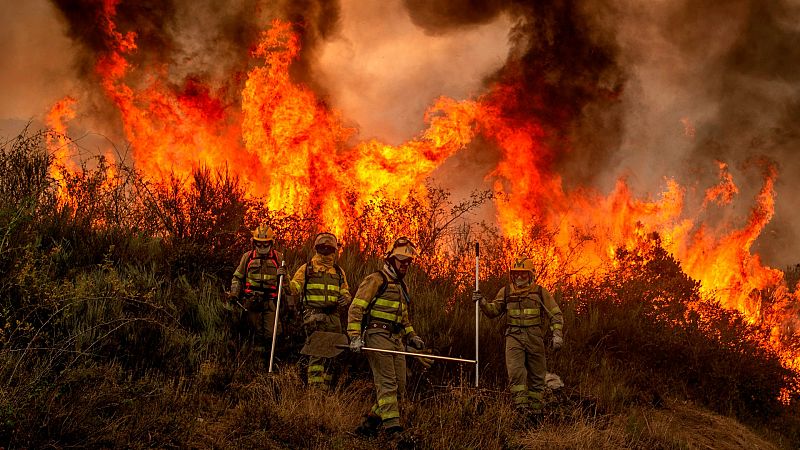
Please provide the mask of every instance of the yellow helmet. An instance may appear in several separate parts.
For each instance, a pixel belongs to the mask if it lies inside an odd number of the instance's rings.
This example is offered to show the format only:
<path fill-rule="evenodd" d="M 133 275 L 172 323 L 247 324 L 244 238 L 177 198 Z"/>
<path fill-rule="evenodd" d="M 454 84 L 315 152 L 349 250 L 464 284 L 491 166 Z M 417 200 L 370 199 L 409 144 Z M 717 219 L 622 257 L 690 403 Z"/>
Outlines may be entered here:
<path fill-rule="evenodd" d="M 412 241 L 406 237 L 400 237 L 395 241 L 389 249 L 386 256 L 387 260 L 393 257 L 405 257 L 413 259 L 418 255 L 416 248 Z"/>
<path fill-rule="evenodd" d="M 327 245 L 338 249 L 338 243 L 336 237 L 332 233 L 324 232 L 318 234 L 315 239 L 314 243 L 314 247 L 322 245 Z"/>
<path fill-rule="evenodd" d="M 526 256 L 520 255 L 516 257 L 514 262 L 511 267 L 510 272 L 529 272 L 532 280 L 535 278 L 534 266 L 532 260 Z"/>
<path fill-rule="evenodd" d="M 252 236 L 254 241 L 259 242 L 274 242 L 274 231 L 266 224 L 262 224 L 255 228 L 252 232 Z"/>

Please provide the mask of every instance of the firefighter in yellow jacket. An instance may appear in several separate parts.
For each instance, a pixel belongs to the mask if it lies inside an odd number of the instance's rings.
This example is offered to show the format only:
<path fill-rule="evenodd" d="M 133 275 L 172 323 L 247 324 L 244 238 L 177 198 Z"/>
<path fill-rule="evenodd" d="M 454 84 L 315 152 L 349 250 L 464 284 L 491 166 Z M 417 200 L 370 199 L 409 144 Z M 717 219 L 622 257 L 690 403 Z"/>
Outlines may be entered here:
<path fill-rule="evenodd" d="M 500 289 L 493 302 L 487 302 L 479 291 L 473 294 L 473 300 L 478 302 L 484 314 L 492 318 L 507 314 L 507 323 L 505 333 L 505 360 L 515 408 L 521 412 L 531 414 L 534 419 L 538 418 L 542 411 L 543 392 L 545 387 L 546 368 L 543 323 L 543 317 L 548 315 L 552 334 L 552 348 L 558 351 L 563 345 L 562 327 L 563 323 L 562 312 L 550 293 L 536 283 L 532 260 L 522 256 L 516 259 L 510 271 L 510 284 Z"/>
<path fill-rule="evenodd" d="M 360 352 L 363 346 L 386 350 L 405 351 L 404 339 L 415 349 L 420 350 L 424 348 L 424 342 L 415 332 L 409 318 L 409 296 L 403 279 L 410 265 L 417 254 L 415 247 L 409 239 L 401 238 L 396 240 L 387 254 L 382 269 L 367 276 L 360 285 L 349 310 L 347 331 L 350 338 L 350 349 L 355 352 Z M 406 379 L 406 363 L 403 355 L 375 352 L 367 352 L 367 357 L 373 376 L 376 393 L 376 402 L 357 431 L 361 434 L 371 435 L 376 433 L 381 424 L 388 435 L 403 431 L 400 417 L 399 398 L 404 395 Z"/>
<path fill-rule="evenodd" d="M 290 284 L 292 295 L 300 298 L 303 309 L 303 322 L 309 337 L 316 331 L 320 331 L 340 333 L 344 332 L 339 315 L 338 308 L 348 308 L 352 299 L 345 273 L 335 262 L 338 245 L 336 237 L 330 233 L 320 233 L 315 237 L 314 247 L 315 253 L 309 262 L 301 266 L 296 272 Z M 307 370 L 308 386 L 328 389 L 332 379 L 331 359 L 311 356 Z"/>
<path fill-rule="evenodd" d="M 274 249 L 275 238 L 273 230 L 264 223 L 251 232 L 253 249 L 243 254 L 232 279 L 230 294 L 231 299 L 238 302 L 245 310 L 243 317 L 254 342 L 253 349 L 268 360 L 271 345 L 275 316 L 279 276 L 283 275 L 286 281 L 286 269 L 280 266 L 283 259 L 283 255 Z M 291 302 L 287 302 L 287 307 L 292 308 Z M 278 334 L 281 331 L 279 322 Z"/>

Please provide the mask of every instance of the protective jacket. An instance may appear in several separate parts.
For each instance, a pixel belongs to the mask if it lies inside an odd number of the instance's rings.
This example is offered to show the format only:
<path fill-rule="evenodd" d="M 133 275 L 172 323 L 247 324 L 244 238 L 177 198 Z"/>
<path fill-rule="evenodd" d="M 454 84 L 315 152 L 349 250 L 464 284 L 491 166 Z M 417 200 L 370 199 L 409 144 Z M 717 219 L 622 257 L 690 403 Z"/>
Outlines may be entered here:
<path fill-rule="evenodd" d="M 243 254 L 235 272 L 231 283 L 231 294 L 237 297 L 252 295 L 265 295 L 268 299 L 275 300 L 277 297 L 277 283 L 278 281 L 277 270 L 280 264 L 283 259 L 283 255 L 273 249 L 268 254 L 263 256 L 258 254 L 256 250 L 249 251 Z"/>
<path fill-rule="evenodd" d="M 492 302 L 481 301 L 480 308 L 489 317 L 497 317 L 505 313 L 507 317 L 505 332 L 505 357 L 510 386 L 514 399 L 515 407 L 523 409 L 531 409 L 535 414 L 542 411 L 542 397 L 545 385 L 546 368 L 545 351 L 543 340 L 543 319 L 546 315 L 550 321 L 550 330 L 560 330 L 563 325 L 563 315 L 551 294 L 544 288 L 535 284 L 522 288 L 511 285 L 502 288 Z"/>
<path fill-rule="evenodd" d="M 338 312 L 338 306 L 345 308 L 350 304 L 352 298 L 344 271 L 334 263 L 334 255 L 322 255 L 318 253 L 312 257 L 310 262 L 303 265 L 297 270 L 290 284 L 291 293 L 296 297 L 300 296 L 303 307 L 304 324 L 309 336 L 316 331 L 322 331 L 340 333 L 344 332 Z M 309 360 L 307 371 L 307 379 L 310 386 L 327 389 L 330 385 L 333 378 L 332 359 L 312 356 Z"/>
<path fill-rule="evenodd" d="M 242 298 L 243 305 L 247 311 L 242 318 L 244 319 L 253 334 L 254 350 L 262 353 L 267 357 L 270 348 L 275 320 L 276 303 L 278 291 L 278 281 L 277 270 L 283 258 L 282 254 L 273 249 L 267 255 L 261 256 L 254 250 L 244 253 L 241 258 L 233 277 L 231 284 L 231 294 L 238 298 Z M 282 333 L 279 322 L 278 327 L 278 334 Z"/>
<path fill-rule="evenodd" d="M 339 266 L 335 264 L 333 255 L 327 255 L 315 254 L 309 263 L 303 264 L 295 273 L 290 284 L 292 294 L 300 297 L 304 308 L 308 308 L 315 312 L 322 312 L 328 314 L 335 312 L 339 305 L 349 306 L 352 297 L 349 290 L 349 286 L 344 272 Z"/>
<path fill-rule="evenodd" d="M 409 317 L 408 298 L 403 284 L 388 266 L 384 265 L 383 269 L 368 276 L 361 283 L 349 310 L 347 332 L 351 337 L 364 336 L 365 346 L 388 350 L 406 351 L 402 339 L 411 338 L 416 335 Z M 400 411 L 398 401 L 404 394 L 406 381 L 405 356 L 374 352 L 366 352 L 372 373 L 376 392 L 376 402 L 372 408 L 371 413 L 380 417 L 384 427 L 400 426 Z"/>

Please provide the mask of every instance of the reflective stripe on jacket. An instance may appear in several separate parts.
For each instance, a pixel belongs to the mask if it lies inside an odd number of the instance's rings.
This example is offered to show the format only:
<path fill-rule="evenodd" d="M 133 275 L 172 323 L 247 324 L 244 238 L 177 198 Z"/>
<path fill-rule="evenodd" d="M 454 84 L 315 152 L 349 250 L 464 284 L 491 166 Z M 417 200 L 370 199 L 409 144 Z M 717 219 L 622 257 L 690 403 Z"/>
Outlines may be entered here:
<path fill-rule="evenodd" d="M 373 303 L 369 311 L 368 321 L 377 320 L 397 325 L 402 334 L 413 336 L 415 333 L 410 321 L 408 307 L 402 293 L 400 283 L 396 280 L 385 270 L 381 270 L 387 281 L 385 290 L 379 297 L 375 298 L 384 281 L 381 273 L 376 272 L 366 277 L 362 282 L 349 309 L 347 332 L 352 336 L 358 336 L 361 332 L 362 321 L 365 312 L 369 305 Z"/>
<path fill-rule="evenodd" d="M 282 255 L 275 251 L 271 251 L 268 255 L 261 257 L 254 251 L 249 251 L 243 255 L 237 268 L 233 276 L 232 285 L 232 292 L 240 290 L 239 283 L 245 282 L 245 294 L 247 291 L 260 292 L 273 291 L 277 290 L 277 277 L 278 261 L 282 259 Z"/>
<path fill-rule="evenodd" d="M 505 312 L 508 316 L 507 327 L 521 327 L 542 326 L 542 304 L 546 309 L 545 313 L 550 319 L 550 330 L 561 329 L 563 325 L 563 314 L 550 293 L 544 288 L 535 284 L 519 290 L 512 285 L 501 288 L 493 302 L 481 304 L 481 308 L 488 317 L 497 317 Z"/>

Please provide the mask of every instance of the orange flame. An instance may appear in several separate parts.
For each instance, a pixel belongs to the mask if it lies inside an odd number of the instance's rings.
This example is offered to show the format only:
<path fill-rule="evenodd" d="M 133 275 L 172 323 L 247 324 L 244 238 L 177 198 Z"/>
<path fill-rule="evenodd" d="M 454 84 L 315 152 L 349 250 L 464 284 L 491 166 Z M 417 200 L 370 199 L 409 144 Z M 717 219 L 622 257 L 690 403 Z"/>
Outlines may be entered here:
<path fill-rule="evenodd" d="M 440 97 L 425 114 L 427 128 L 415 138 L 394 147 L 376 140 L 352 143 L 357 131 L 344 125 L 340 114 L 330 109 L 307 87 L 294 82 L 288 70 L 301 50 L 290 23 L 275 20 L 251 53 L 264 63 L 248 72 L 241 94 L 241 109 L 224 102 L 222 93 L 191 77 L 178 87 L 166 82 L 167 67 L 148 68 L 150 75 L 134 85 L 131 74 L 138 70 L 125 59 L 137 49 L 135 32 L 119 33 L 114 22 L 117 0 L 106 0 L 100 21 L 110 50 L 99 58 L 96 67 L 104 92 L 118 107 L 137 167 L 155 178 L 172 172 L 185 177 L 198 165 L 220 166 L 227 163 L 246 185 L 250 196 L 265 198 L 269 209 L 316 216 L 323 227 L 341 235 L 349 226 L 348 218 L 357 215 L 370 202 L 385 199 L 403 202 L 434 169 L 480 134 L 499 148 L 502 159 L 487 177 L 498 197 L 495 206 L 498 224 L 506 237 L 520 240 L 533 223 L 554 229 L 552 261 L 574 275 L 590 276 L 615 264 L 615 249 L 622 247 L 635 251 L 646 233 L 659 233 L 665 248 L 679 260 L 688 275 L 702 282 L 701 292 L 744 314 L 752 322 L 767 323 L 777 331 L 785 317 L 765 317 L 760 304 L 760 292 L 782 286 L 782 272 L 765 266 L 750 248 L 774 214 L 774 183 L 778 173 L 774 165 L 765 165 L 764 184 L 745 225 L 720 232 L 700 220 L 698 214 L 713 203 L 725 207 L 739 192 L 725 163 L 719 162 L 720 182 L 706 191 L 702 207 L 693 215 L 685 207 L 687 189 L 669 178 L 659 199 L 637 199 L 622 178 L 608 196 L 585 187 L 566 192 L 553 164 L 553 152 L 544 142 L 546 132 L 531 120 L 503 117 L 501 105 L 520 100 L 514 87 L 498 85 L 478 100 L 460 101 Z M 779 293 L 787 304 L 797 304 L 797 299 L 784 288 Z M 800 355 L 784 353 L 786 363 L 797 367 Z M 695 128 L 685 119 L 686 134 L 694 138 Z M 63 130 L 63 119 L 52 119 L 51 127 Z M 53 117 L 70 119 L 68 114 L 54 112 Z M 781 350 L 778 338 L 770 344 Z M 579 243 L 583 251 L 573 251 Z M 65 109 L 57 104 L 53 111 Z"/>
<path fill-rule="evenodd" d="M 53 179 L 60 184 L 63 182 L 65 174 L 61 170 L 72 171 L 78 168 L 71 158 L 69 153 L 71 144 L 67 136 L 67 122 L 75 118 L 76 114 L 74 108 L 76 101 L 74 98 L 67 96 L 57 102 L 50 110 L 46 117 L 45 122 L 52 132 L 48 134 L 47 141 L 47 146 L 54 160 L 57 164 L 51 165 L 50 174 Z"/>

